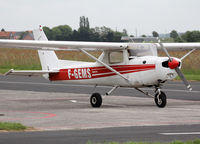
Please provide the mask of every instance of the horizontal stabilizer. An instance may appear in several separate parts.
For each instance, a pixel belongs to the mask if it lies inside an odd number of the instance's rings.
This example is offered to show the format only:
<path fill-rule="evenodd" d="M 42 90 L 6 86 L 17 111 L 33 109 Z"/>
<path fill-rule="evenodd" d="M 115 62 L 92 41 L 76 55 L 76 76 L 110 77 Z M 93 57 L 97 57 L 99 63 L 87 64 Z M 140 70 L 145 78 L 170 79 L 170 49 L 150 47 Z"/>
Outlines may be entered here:
<path fill-rule="evenodd" d="M 14 70 L 13 69 L 9 70 L 7 73 L 3 74 L 6 76 L 8 75 L 12 75 L 27 76 L 41 76 L 45 74 L 53 73 L 57 73 L 60 71 L 58 70 L 49 71 L 47 70 L 29 70 L 31 71 L 27 70 Z"/>

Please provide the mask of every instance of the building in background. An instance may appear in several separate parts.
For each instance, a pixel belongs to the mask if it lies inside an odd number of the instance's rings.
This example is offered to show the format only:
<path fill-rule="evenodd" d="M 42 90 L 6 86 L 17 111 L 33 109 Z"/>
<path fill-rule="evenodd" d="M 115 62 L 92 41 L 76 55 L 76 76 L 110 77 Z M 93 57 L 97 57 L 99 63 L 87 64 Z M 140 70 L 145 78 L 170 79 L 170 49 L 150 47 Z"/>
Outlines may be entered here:
<path fill-rule="evenodd" d="M 7 31 L 0 31 L 0 39 L 8 39 L 23 40 L 34 40 L 33 34 L 32 31 L 19 32 L 15 32 L 11 31 L 13 32 Z"/>

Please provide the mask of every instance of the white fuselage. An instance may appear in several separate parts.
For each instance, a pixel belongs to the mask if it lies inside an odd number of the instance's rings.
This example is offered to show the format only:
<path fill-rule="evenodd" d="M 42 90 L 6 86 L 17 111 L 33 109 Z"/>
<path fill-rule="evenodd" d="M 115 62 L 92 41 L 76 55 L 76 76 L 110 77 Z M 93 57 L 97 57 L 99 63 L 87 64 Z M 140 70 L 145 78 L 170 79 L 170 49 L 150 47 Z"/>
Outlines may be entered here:
<path fill-rule="evenodd" d="M 111 67 L 128 79 L 128 81 L 119 76 L 115 72 L 111 71 L 104 66 L 97 62 L 93 63 L 87 62 L 70 62 L 66 62 L 66 64 L 60 66 L 60 73 L 56 74 L 49 75 L 49 80 L 54 81 L 59 80 L 68 83 L 95 85 L 117 86 L 126 87 L 137 87 L 156 86 L 163 82 L 167 80 L 174 79 L 177 75 L 174 69 L 171 69 L 162 65 L 163 62 L 169 59 L 166 57 L 150 56 L 132 57 L 128 57 L 127 51 L 123 51 L 123 60 L 118 63 L 109 63 L 109 53 L 104 52 L 99 59 L 105 63 L 106 63 Z"/>

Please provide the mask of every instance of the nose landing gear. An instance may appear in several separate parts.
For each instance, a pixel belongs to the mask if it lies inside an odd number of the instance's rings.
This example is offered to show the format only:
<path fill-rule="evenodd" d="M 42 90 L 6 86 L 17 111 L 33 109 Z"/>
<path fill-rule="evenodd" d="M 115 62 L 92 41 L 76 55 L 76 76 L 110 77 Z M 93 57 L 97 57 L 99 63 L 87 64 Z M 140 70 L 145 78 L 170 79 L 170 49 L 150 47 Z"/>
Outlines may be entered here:
<path fill-rule="evenodd" d="M 164 92 L 160 90 L 161 89 L 156 87 L 155 95 L 154 96 L 148 93 L 149 92 L 144 92 L 144 91 L 138 88 L 134 88 L 137 90 L 150 97 L 154 98 L 154 100 L 156 104 L 159 108 L 164 108 L 166 106 L 167 102 L 167 98 Z"/>
<path fill-rule="evenodd" d="M 164 108 L 165 107 L 167 103 L 167 99 L 165 93 L 163 92 L 159 90 L 161 89 L 158 89 L 155 95 L 155 98 L 154 98 L 156 105 L 160 108 Z"/>

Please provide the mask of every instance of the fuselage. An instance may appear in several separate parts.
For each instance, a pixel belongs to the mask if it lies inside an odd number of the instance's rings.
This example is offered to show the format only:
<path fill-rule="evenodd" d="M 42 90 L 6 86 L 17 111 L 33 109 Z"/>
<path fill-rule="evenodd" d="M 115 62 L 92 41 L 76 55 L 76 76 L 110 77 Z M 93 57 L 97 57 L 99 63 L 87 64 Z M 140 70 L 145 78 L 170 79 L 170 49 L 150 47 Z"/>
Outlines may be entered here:
<path fill-rule="evenodd" d="M 108 69 L 97 62 L 93 63 L 89 63 L 79 64 L 78 62 L 65 68 L 63 68 L 59 70 L 61 72 L 54 74 L 50 74 L 48 78 L 52 81 L 63 81 L 67 83 L 89 84 L 90 85 L 103 85 L 112 86 L 117 85 L 123 87 L 142 87 L 158 85 L 158 84 L 166 81 L 167 80 L 174 79 L 177 75 L 174 69 L 170 69 L 169 67 L 163 66 L 163 62 L 167 61 L 169 59 L 166 57 L 148 56 L 145 56 L 141 57 L 133 57 L 131 58 L 123 64 L 110 64 L 109 66 L 111 67 L 118 72 L 126 77 L 129 81 L 129 82 L 122 78 L 114 72 Z"/>

